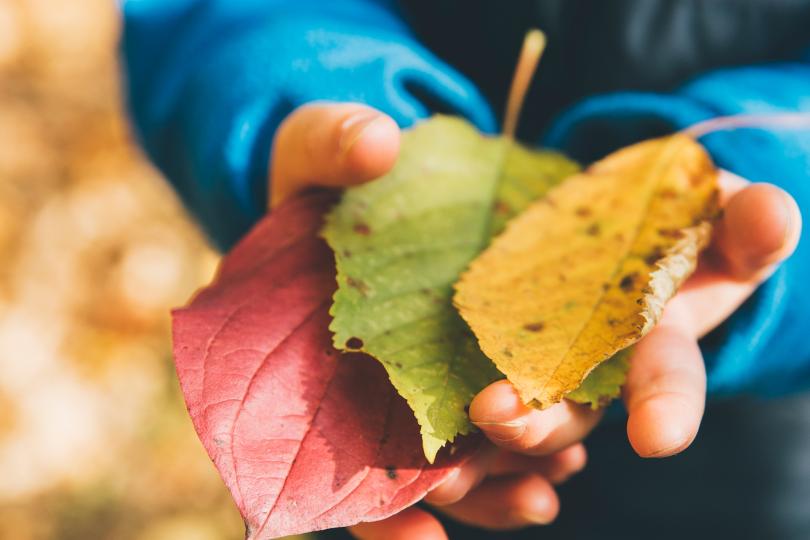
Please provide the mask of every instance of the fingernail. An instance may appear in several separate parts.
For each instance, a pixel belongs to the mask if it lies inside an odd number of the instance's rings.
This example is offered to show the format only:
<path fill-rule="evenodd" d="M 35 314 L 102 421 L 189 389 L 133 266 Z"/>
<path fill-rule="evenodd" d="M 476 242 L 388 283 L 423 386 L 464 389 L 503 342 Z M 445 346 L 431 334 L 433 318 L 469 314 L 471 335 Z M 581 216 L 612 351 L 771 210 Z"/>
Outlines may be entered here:
<path fill-rule="evenodd" d="M 785 248 L 793 240 L 794 230 L 797 224 L 795 223 L 796 217 L 795 200 L 787 193 L 782 190 L 781 195 L 782 201 L 786 215 L 784 235 L 780 250 Z"/>
<path fill-rule="evenodd" d="M 522 436 L 525 432 L 527 428 L 527 424 L 523 421 L 519 420 L 499 422 L 472 422 L 477 426 L 483 430 L 490 438 L 503 442 L 508 442 L 516 439 Z"/>
<path fill-rule="evenodd" d="M 522 512 L 511 513 L 511 519 L 507 520 L 514 523 L 528 523 L 540 525 L 549 525 L 554 519 L 554 517 L 539 513 L 535 513 L 530 511 L 522 511 Z"/>
<path fill-rule="evenodd" d="M 351 116 L 345 120 L 341 126 L 341 135 L 339 143 L 339 150 L 341 154 L 347 154 L 362 136 L 367 129 L 384 116 L 377 112 L 369 112 L 367 113 L 360 113 Z"/>
<path fill-rule="evenodd" d="M 548 515 L 544 515 L 533 513 L 527 512 L 520 514 L 524 520 L 531 523 L 542 525 L 548 525 L 553 521 L 553 517 L 549 517 Z"/>

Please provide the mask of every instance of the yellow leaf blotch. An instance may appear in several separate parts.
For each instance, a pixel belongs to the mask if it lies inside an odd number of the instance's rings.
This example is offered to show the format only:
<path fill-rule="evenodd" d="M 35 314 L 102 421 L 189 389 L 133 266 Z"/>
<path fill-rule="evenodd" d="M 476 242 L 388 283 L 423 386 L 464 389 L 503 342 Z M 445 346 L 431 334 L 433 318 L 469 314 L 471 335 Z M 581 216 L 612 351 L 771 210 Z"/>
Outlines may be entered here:
<path fill-rule="evenodd" d="M 695 268 L 699 252 L 709 240 L 712 219 L 717 213 L 717 171 L 702 146 L 685 135 L 675 135 L 632 145 L 613 154 L 560 184 L 509 224 L 504 232 L 474 261 L 456 285 L 455 304 L 477 337 L 482 349 L 515 386 L 525 402 L 545 409 L 576 389 L 597 365 L 642 338 L 659 320 L 666 302 Z"/>

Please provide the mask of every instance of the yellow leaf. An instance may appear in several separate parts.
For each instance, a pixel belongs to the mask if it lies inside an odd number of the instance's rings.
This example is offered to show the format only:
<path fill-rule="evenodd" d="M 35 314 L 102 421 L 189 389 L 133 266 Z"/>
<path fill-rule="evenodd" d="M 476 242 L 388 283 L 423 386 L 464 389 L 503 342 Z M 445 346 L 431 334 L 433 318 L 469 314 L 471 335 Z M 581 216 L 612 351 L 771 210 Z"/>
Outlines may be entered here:
<path fill-rule="evenodd" d="M 660 320 L 664 305 L 695 268 L 698 255 L 710 237 L 712 218 L 717 214 L 717 172 L 703 148 L 686 135 L 675 135 L 632 145 L 613 154 L 560 184 L 509 224 L 506 230 L 474 261 L 456 285 L 455 304 L 478 338 L 482 349 L 515 386 L 525 402 L 544 409 L 572 392 L 598 364 L 639 340 Z"/>

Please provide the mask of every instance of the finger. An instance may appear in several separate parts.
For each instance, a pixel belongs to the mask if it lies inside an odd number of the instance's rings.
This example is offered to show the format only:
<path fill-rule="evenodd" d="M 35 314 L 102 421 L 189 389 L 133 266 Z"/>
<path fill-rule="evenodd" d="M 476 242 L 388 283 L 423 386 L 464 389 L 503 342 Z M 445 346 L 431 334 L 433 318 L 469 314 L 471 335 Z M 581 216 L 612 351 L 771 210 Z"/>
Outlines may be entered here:
<path fill-rule="evenodd" d="M 430 504 L 439 505 L 445 505 L 455 503 L 461 499 L 481 482 L 487 474 L 491 464 L 497 455 L 497 450 L 492 444 L 486 444 L 475 455 L 460 467 L 451 473 L 447 479 L 427 494 L 424 500 Z"/>
<path fill-rule="evenodd" d="M 601 412 L 566 400 L 542 411 L 530 408 L 523 404 L 514 388 L 508 381 L 502 380 L 490 385 L 479 393 L 471 403 L 469 414 L 472 422 L 481 429 L 488 438 L 499 447 L 515 452 L 533 455 L 545 455 L 561 450 L 583 439 L 593 428 L 601 417 Z"/>
<path fill-rule="evenodd" d="M 627 427 L 629 442 L 641 457 L 664 457 L 676 454 L 688 447 L 694 439 L 699 428 L 705 406 L 706 374 L 701 354 L 689 324 L 686 308 L 676 299 L 667 306 L 663 319 L 650 333 L 636 345 L 623 393 L 626 407 L 629 415 Z"/>
<path fill-rule="evenodd" d="M 310 186 L 343 187 L 358 184 L 381 176 L 392 168 L 399 153 L 400 131 L 393 119 L 375 109 L 359 104 L 316 103 L 300 107 L 288 116 L 278 129 L 274 140 L 270 170 L 271 181 L 270 200 L 273 207 L 293 193 Z"/>
<path fill-rule="evenodd" d="M 684 285 L 678 295 L 691 312 L 696 336 L 702 337 L 728 318 L 754 291 L 760 282 L 772 272 L 778 262 L 790 255 L 797 245 L 801 230 L 801 217 L 794 200 L 776 187 L 764 184 L 752 184 L 728 172 L 723 172 L 720 177 L 721 201 L 726 207 L 725 217 L 716 225 L 713 245 L 701 259 L 696 272 Z M 789 211 L 781 213 L 780 206 L 785 199 Z M 756 222 L 764 218 L 765 224 Z"/>
<path fill-rule="evenodd" d="M 348 528 L 350 533 L 359 540 L 409 540 L 417 538 L 427 540 L 444 540 L 448 538 L 440 522 L 428 512 L 416 507 L 410 507 L 384 520 L 373 522 L 362 523 Z"/>
<path fill-rule="evenodd" d="M 587 462 L 587 453 L 583 444 L 579 443 L 569 447 L 561 451 L 548 456 L 534 457 L 501 450 L 490 467 L 489 472 L 490 476 L 499 476 L 520 473 L 533 473 L 542 476 L 555 485 L 560 484 L 584 468 Z"/>
<path fill-rule="evenodd" d="M 774 185 L 766 184 L 751 184 L 731 196 L 725 208 L 723 217 L 716 226 L 712 249 L 712 253 L 719 258 L 724 269 L 734 278 L 741 280 L 756 280 L 767 276 L 774 265 L 789 256 L 795 249 L 799 239 L 801 228 L 801 216 L 797 203 L 789 194 Z"/>
<path fill-rule="evenodd" d="M 538 524 L 547 524 L 554 520 L 559 510 L 559 501 L 553 488 L 547 480 L 537 474 L 524 475 L 489 479 L 457 503 L 439 508 L 440 511 L 459 521 L 467 524 L 490 529 L 513 529 Z"/>

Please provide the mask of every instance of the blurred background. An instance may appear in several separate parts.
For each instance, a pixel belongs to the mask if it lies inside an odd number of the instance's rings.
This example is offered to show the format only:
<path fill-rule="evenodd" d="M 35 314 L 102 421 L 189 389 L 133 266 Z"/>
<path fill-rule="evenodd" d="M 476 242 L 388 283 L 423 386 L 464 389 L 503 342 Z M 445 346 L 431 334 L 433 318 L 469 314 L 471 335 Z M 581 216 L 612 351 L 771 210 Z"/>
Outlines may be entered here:
<path fill-rule="evenodd" d="M 50 0 L 0 0 L 0 335 L 0 539 L 77 539 L 200 540 L 243 537 L 243 523 L 196 436 L 183 404 L 170 355 L 169 309 L 183 304 L 193 291 L 210 279 L 218 261 L 171 192 L 133 143 L 124 114 L 116 61 L 119 24 L 115 1 L 83 0 L 67 3 Z"/>

